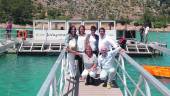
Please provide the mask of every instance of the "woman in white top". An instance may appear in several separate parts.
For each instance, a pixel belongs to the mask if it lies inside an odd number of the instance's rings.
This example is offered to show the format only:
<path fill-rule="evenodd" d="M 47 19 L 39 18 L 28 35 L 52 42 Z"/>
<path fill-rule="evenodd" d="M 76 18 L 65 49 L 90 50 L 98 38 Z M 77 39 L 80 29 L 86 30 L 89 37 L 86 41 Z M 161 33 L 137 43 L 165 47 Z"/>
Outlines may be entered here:
<path fill-rule="evenodd" d="M 85 30 L 85 26 L 84 25 L 80 25 L 79 29 L 79 33 L 77 43 L 77 51 L 81 53 L 83 53 L 85 49 L 85 43 L 86 37 Z M 80 74 L 81 74 L 84 68 L 84 65 L 82 61 L 82 57 L 78 56 L 77 57 L 76 59 L 78 59 L 78 62 Z"/>
<path fill-rule="evenodd" d="M 97 64 L 96 66 L 97 62 L 97 58 L 95 54 L 93 54 L 92 49 L 90 46 L 86 46 L 84 53 L 82 53 L 69 49 L 67 49 L 68 51 L 76 55 L 78 55 L 82 57 L 83 59 L 84 65 L 84 69 L 81 75 L 84 79 L 86 79 L 86 81 L 85 85 L 86 84 L 89 84 L 90 83 L 88 79 L 85 78 L 89 77 L 88 76 L 88 75 L 93 78 L 97 77 L 96 76 L 96 68 Z"/>
<path fill-rule="evenodd" d="M 77 40 L 78 36 L 76 34 L 76 27 L 74 26 L 71 26 L 69 29 L 67 37 L 66 35 L 65 44 L 66 48 L 68 48 L 72 50 L 76 50 Z M 75 55 L 69 52 L 67 54 L 67 58 L 68 62 L 69 70 L 70 77 L 75 77 L 76 76 L 75 63 Z"/>

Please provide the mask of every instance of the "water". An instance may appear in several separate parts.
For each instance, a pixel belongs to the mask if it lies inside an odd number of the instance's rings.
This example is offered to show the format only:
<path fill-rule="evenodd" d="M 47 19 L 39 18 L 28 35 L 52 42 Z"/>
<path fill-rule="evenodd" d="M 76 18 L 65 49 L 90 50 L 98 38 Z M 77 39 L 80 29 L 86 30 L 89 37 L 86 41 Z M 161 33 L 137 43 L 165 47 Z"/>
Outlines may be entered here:
<path fill-rule="evenodd" d="M 142 65 L 144 64 L 151 65 L 167 66 L 170 66 L 170 56 L 166 54 L 163 54 L 163 56 L 159 56 L 143 57 L 132 57 L 135 61 Z M 150 32 L 149 35 L 149 41 L 153 41 L 165 43 L 169 46 L 166 47 L 170 48 L 170 37 L 169 39 L 170 33 L 165 33 L 157 32 L 159 33 L 155 32 Z M 132 77 L 133 75 L 133 79 L 137 81 L 138 79 L 139 74 L 137 70 L 134 69 L 131 65 L 127 64 L 126 65 L 125 64 L 126 68 L 131 75 Z M 157 79 L 159 80 L 166 86 L 170 89 L 170 79 L 168 78 L 161 78 Z M 151 86 L 151 94 L 154 96 L 164 96 L 158 92 L 154 87 L 154 86 L 151 85 L 150 88 Z M 133 84 L 129 82 L 130 87 L 128 88 L 133 89 L 134 89 L 134 86 L 132 86 Z M 139 38 L 139 34 L 137 34 L 137 38 L 138 42 L 140 40 Z M 123 88 L 121 84 L 120 83 L 121 89 Z M 140 96 L 139 94 L 138 96 Z"/>
<path fill-rule="evenodd" d="M 45 79 L 49 71 L 56 60 L 57 58 L 57 56 L 28 56 L 26 55 L 22 56 L 18 56 L 15 54 L 5 54 L 0 56 L 0 96 L 35 96 Z M 132 57 L 140 64 L 145 64 L 166 66 L 170 66 L 170 59 L 169 61 L 170 56 L 169 56 L 165 54 L 162 56 L 142 57 Z M 162 33 L 150 32 L 149 35 L 149 41 L 154 41 L 167 43 L 168 47 L 169 49 L 170 47 L 170 37 L 169 39 L 170 33 Z M 131 69 L 131 65 L 126 67 L 132 70 L 129 71 L 131 74 L 132 72 L 134 76 L 137 76 L 139 74 L 135 71 L 137 70 Z M 163 81 L 163 82 L 170 90 L 170 83 L 166 82 Z M 162 95 L 158 94 L 153 90 L 152 92 L 154 95 L 152 96 L 160 96 Z M 139 34 L 137 34 L 137 38 L 139 41 Z"/>
<path fill-rule="evenodd" d="M 55 62 L 57 58 L 56 56 L 18 56 L 14 54 L 8 54 L 0 56 L 0 92 L 1 96 L 36 96 L 36 95 L 38 91 L 45 79 L 51 67 Z"/>

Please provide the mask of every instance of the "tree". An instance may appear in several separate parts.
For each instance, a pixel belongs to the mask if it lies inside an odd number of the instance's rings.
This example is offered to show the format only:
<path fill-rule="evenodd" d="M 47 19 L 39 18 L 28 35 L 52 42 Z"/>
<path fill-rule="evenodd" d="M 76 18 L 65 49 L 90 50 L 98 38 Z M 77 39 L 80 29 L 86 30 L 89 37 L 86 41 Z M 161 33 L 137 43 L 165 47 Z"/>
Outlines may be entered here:
<path fill-rule="evenodd" d="M 33 2 L 30 0 L 0 0 L 0 10 L 1 8 L 0 13 L 5 17 L 1 18 L 5 20 L 4 22 L 8 20 L 7 19 L 9 16 L 13 18 L 13 22 L 17 24 L 25 24 L 31 21 L 29 20 L 32 20 L 32 11 L 34 7 L 33 6 Z"/>

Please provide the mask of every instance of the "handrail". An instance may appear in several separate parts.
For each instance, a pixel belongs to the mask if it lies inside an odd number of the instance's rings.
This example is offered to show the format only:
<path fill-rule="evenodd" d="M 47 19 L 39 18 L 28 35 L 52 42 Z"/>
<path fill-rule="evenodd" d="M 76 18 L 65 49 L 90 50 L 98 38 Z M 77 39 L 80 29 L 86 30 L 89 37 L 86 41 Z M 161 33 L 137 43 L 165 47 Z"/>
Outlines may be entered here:
<path fill-rule="evenodd" d="M 119 53 L 122 55 L 120 56 L 123 56 L 134 68 L 138 70 L 143 77 L 148 81 L 150 82 L 148 83 L 150 83 L 159 90 L 162 94 L 166 96 L 170 96 L 169 92 L 170 94 L 170 90 L 166 87 L 159 81 L 150 74 L 145 70 L 135 61 L 124 52 Z"/>
<path fill-rule="evenodd" d="M 53 82 L 50 80 L 53 80 L 55 76 L 55 73 L 61 63 L 63 58 L 65 54 L 65 52 L 66 51 L 62 50 L 56 62 L 55 63 L 52 67 L 46 79 L 40 89 L 37 95 L 38 96 L 44 96 L 49 87 L 51 82 Z"/>

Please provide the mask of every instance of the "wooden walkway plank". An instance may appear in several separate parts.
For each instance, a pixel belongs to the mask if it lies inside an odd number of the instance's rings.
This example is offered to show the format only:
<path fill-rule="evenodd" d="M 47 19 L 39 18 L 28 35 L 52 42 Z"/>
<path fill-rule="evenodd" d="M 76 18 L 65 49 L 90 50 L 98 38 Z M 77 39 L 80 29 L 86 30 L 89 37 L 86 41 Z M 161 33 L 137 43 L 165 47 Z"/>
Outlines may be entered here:
<path fill-rule="evenodd" d="M 79 85 L 79 96 L 123 96 L 122 92 L 121 92 L 120 88 L 113 88 L 109 89 L 105 87 L 102 86 L 103 83 L 102 83 L 99 85 L 98 86 L 94 85 L 87 85 L 83 84 L 86 82 L 80 82 Z"/>

